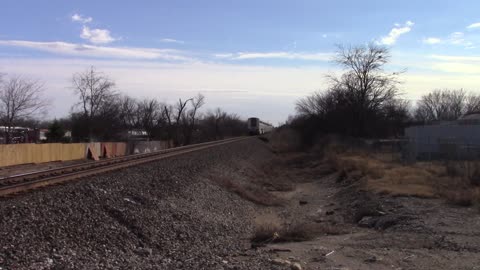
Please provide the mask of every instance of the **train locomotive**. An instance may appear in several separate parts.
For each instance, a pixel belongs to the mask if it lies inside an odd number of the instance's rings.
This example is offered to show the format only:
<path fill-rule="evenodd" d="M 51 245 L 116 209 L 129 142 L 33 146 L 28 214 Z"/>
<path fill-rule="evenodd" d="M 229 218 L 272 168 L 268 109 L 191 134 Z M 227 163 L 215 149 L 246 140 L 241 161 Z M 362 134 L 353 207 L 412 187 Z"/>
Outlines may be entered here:
<path fill-rule="evenodd" d="M 267 133 L 272 131 L 273 130 L 273 126 L 270 124 L 262 121 L 258 118 L 252 117 L 250 118 L 248 118 L 247 123 L 248 131 L 250 135 L 259 135 Z"/>

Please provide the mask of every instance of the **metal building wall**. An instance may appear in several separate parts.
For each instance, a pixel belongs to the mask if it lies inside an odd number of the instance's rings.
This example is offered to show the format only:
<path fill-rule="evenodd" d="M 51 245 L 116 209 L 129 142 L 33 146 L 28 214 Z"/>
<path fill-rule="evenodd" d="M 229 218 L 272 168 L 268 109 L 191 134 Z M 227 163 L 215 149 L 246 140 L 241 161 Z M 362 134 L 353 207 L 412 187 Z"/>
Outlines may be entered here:
<path fill-rule="evenodd" d="M 439 154 L 446 151 L 453 151 L 460 155 L 462 150 L 480 147 L 480 125 L 466 125 L 450 124 L 448 125 L 438 125 L 416 126 L 410 127 L 405 129 L 405 134 L 409 141 L 409 146 L 415 153 L 415 155 L 430 154 Z M 451 149 L 453 145 L 456 149 Z M 450 149 L 446 149 L 446 147 L 450 147 Z"/>

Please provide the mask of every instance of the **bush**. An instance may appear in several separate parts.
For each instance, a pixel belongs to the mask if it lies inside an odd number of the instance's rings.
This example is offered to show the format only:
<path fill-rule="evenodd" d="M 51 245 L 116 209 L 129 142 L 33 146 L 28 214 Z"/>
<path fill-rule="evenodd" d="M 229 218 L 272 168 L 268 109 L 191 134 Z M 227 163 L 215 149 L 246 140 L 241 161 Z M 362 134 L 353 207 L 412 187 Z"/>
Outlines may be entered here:
<path fill-rule="evenodd" d="M 272 133 L 270 138 L 270 142 L 272 147 L 274 151 L 279 152 L 291 152 L 300 150 L 301 146 L 299 134 L 295 130 L 288 128 L 279 128 Z"/>
<path fill-rule="evenodd" d="M 260 244 L 264 244 L 278 242 L 296 242 L 310 240 L 314 237 L 314 231 L 311 227 L 304 224 L 297 224 L 286 227 L 282 224 L 278 217 L 271 215 L 267 215 L 259 217 L 255 220 L 255 231 L 253 236 L 250 241 L 253 243 Z"/>
<path fill-rule="evenodd" d="M 457 190 L 453 191 L 450 191 L 445 193 L 446 200 L 450 203 L 455 205 L 467 207 L 472 206 L 473 204 L 474 199 L 473 192 L 469 190 Z"/>

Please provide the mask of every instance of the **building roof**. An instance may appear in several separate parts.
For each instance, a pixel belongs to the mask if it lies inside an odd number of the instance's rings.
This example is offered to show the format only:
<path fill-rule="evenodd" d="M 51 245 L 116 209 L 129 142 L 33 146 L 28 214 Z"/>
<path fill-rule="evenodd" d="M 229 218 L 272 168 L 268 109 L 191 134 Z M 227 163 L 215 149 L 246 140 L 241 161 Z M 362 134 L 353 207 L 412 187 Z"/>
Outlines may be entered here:
<path fill-rule="evenodd" d="M 457 120 L 480 120 L 480 113 L 478 112 L 474 112 L 476 113 L 469 113 L 462 116 Z"/>

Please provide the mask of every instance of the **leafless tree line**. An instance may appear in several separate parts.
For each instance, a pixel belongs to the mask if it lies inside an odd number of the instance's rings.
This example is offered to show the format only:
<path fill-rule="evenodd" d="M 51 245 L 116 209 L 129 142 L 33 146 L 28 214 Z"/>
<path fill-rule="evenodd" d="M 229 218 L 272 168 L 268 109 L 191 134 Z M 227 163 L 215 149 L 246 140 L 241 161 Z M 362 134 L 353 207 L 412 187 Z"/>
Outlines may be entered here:
<path fill-rule="evenodd" d="M 246 132 L 245 123 L 238 115 L 225 112 L 219 108 L 205 112 L 201 111 L 206 101 L 205 96 L 200 93 L 190 98 L 180 99 L 171 105 L 154 98 L 137 99 L 124 94 L 117 90 L 115 82 L 103 73 L 92 67 L 84 71 L 74 74 L 71 81 L 73 91 L 78 98 L 78 102 L 73 106 L 70 116 L 54 121 L 42 121 L 40 116 L 44 115 L 50 103 L 43 96 L 45 87 L 41 81 L 35 80 L 20 76 L 7 76 L 0 73 L 0 127 L 0 131 L 5 135 L 4 142 L 11 144 L 15 126 L 42 127 L 51 127 L 55 129 L 66 129 L 71 130 L 74 141 L 119 140 L 128 140 L 133 138 L 151 140 L 171 140 L 176 145 L 181 145 L 222 138 L 226 136 L 236 136 Z M 145 131 L 147 136 L 141 136 Z"/>
<path fill-rule="evenodd" d="M 437 89 L 423 96 L 418 102 L 413 114 L 414 119 L 421 122 L 444 121 L 450 121 L 458 119 L 461 116 L 470 113 L 476 113 L 480 112 L 480 95 L 468 92 L 462 89 L 442 89 L 444 90 Z"/>
<path fill-rule="evenodd" d="M 115 83 L 102 73 L 92 67 L 84 72 L 74 74 L 72 81 L 73 90 L 79 98 L 79 103 L 74 107 L 76 111 L 72 114 L 72 132 L 79 140 L 111 140 L 119 138 L 122 132 L 139 130 L 146 131 L 148 140 L 161 139 L 172 140 L 175 145 L 184 145 L 194 142 L 221 138 L 225 136 L 232 136 L 244 132 L 242 120 L 237 115 L 224 112 L 220 109 L 203 113 L 199 112 L 206 102 L 205 96 L 200 93 L 193 97 L 179 100 L 173 104 L 161 102 L 154 98 L 136 99 L 118 92 L 115 88 Z M 211 123 L 215 123 L 214 128 L 209 131 L 206 127 Z M 128 134 L 123 134 L 123 139 L 128 139 Z"/>
<path fill-rule="evenodd" d="M 466 92 L 462 89 L 454 90 L 449 89 L 435 90 L 425 95 L 415 104 L 403 99 L 398 87 L 400 83 L 399 77 L 403 72 L 388 72 L 383 68 L 390 61 L 390 55 L 388 49 L 374 44 L 370 44 L 366 46 L 348 47 L 339 46 L 334 61 L 345 71 L 339 76 L 327 76 L 329 83 L 325 91 L 319 91 L 301 99 L 296 104 L 297 116 L 290 119 L 290 124 L 303 132 L 307 141 L 312 140 L 316 133 L 337 133 L 351 136 L 364 137 L 380 137 L 401 135 L 406 126 L 415 122 L 427 123 L 427 122 L 456 120 L 461 116 L 469 113 L 480 112 L 480 95 Z"/>

